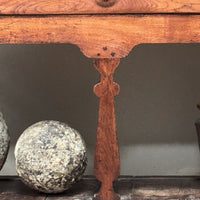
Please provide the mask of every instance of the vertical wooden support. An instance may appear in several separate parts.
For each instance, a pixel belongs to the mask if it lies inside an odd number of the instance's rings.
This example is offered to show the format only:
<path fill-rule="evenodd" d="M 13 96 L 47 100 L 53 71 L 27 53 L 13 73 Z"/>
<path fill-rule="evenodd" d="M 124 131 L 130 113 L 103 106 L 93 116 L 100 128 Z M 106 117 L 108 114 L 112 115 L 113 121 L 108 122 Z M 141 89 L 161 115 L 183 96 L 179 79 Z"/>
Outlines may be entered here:
<path fill-rule="evenodd" d="M 120 62 L 120 59 L 94 59 L 94 65 L 101 75 L 101 82 L 94 86 L 94 92 L 100 99 L 99 114 L 97 134 L 96 148 L 95 155 L 94 168 L 94 172 L 96 177 L 101 183 L 101 187 L 100 192 L 95 198 L 95 200 L 116 200 L 120 199 L 118 195 L 114 193 L 113 186 L 113 181 L 119 176 L 120 172 L 120 163 L 118 142 L 117 138 L 116 129 L 115 115 L 114 104 L 114 97 L 119 94 L 120 88 L 118 84 L 113 81 L 113 75 L 115 70 L 118 66 Z"/>

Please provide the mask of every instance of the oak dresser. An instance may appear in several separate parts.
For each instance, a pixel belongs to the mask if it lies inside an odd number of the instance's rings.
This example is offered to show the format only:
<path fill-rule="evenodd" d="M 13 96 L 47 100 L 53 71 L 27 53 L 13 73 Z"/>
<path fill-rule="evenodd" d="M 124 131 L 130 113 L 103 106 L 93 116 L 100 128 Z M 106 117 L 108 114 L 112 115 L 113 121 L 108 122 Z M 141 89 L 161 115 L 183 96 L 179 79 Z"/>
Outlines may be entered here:
<path fill-rule="evenodd" d="M 114 97 L 119 94 L 120 89 L 119 85 L 113 81 L 113 75 L 120 62 L 120 58 L 126 57 L 135 46 L 142 43 L 200 43 L 200 0 L 51 0 L 0 0 L 0 44 L 33 44 L 56 43 L 71 43 L 78 46 L 84 55 L 90 58 L 94 59 L 94 66 L 99 72 L 101 76 L 101 82 L 94 87 L 94 93 L 100 98 L 99 115 L 95 156 L 94 169 L 95 176 L 101 183 L 101 189 L 94 199 L 105 200 L 115 200 L 120 199 L 120 195 L 116 194 L 113 189 L 113 182 L 120 174 L 120 166 L 119 151 L 117 139 L 114 108 Z"/>

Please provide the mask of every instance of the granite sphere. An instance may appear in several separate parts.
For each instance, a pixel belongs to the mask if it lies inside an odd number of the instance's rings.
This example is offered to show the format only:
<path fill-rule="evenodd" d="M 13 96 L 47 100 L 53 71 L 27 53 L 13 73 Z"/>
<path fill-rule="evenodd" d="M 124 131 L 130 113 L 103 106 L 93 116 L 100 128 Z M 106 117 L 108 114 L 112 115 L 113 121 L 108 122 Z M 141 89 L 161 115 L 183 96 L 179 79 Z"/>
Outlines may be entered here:
<path fill-rule="evenodd" d="M 4 164 L 7 157 L 8 151 L 9 150 L 10 138 L 8 134 L 8 131 L 7 126 L 4 119 L 3 120 L 3 116 L 1 112 L 0 113 L 0 170 L 1 170 Z"/>
<path fill-rule="evenodd" d="M 48 193 L 59 193 L 64 191 L 71 187 L 75 183 L 80 180 L 85 170 L 87 164 L 86 147 L 84 142 L 80 134 L 75 130 L 69 127 L 67 124 L 56 121 L 41 121 L 31 126 L 25 130 L 19 138 L 16 145 L 15 149 L 16 169 L 18 174 L 22 179 L 22 181 L 30 187 L 41 192 Z"/>

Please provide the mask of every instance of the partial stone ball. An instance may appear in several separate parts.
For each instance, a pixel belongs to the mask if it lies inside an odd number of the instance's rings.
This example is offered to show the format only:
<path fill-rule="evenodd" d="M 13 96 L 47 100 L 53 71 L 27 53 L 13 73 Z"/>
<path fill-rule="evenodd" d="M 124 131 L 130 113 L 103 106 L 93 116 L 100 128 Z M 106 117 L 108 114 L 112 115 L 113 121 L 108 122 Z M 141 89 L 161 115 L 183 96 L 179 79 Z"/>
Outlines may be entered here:
<path fill-rule="evenodd" d="M 84 142 L 80 134 L 75 130 L 69 127 L 67 124 L 56 121 L 41 121 L 31 126 L 24 131 L 18 140 L 15 149 L 16 169 L 18 174 L 22 179 L 22 181 L 30 187 L 41 192 L 48 193 L 60 193 L 68 189 L 75 183 L 82 178 L 87 164 L 86 147 Z"/>
<path fill-rule="evenodd" d="M 8 131 L 7 126 L 4 119 L 3 120 L 3 116 L 1 112 L 0 113 L 0 170 L 1 170 L 4 164 L 7 157 L 8 151 L 9 150 L 10 138 L 8 134 Z"/>

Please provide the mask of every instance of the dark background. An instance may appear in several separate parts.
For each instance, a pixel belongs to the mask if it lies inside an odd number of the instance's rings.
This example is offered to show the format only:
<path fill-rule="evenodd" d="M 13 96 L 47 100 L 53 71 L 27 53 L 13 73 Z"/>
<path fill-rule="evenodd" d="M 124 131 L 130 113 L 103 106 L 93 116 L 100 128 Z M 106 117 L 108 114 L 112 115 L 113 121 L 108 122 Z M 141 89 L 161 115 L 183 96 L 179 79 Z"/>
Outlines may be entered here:
<path fill-rule="evenodd" d="M 140 175 L 200 175 L 200 157 L 194 123 L 200 115 L 200 111 L 197 110 L 196 105 L 200 100 L 200 45 L 194 44 L 148 44 L 136 46 L 128 57 L 122 59 L 120 65 L 115 74 L 115 81 L 121 85 L 121 92 L 115 99 L 117 125 L 121 158 L 121 174 Z M 8 125 L 11 138 L 11 146 L 6 163 L 0 175 L 16 175 L 13 150 L 17 139 L 26 128 L 36 122 L 48 119 L 59 120 L 67 123 L 81 133 L 87 145 L 89 162 L 86 173 L 93 174 L 93 159 L 95 146 L 99 99 L 93 93 L 93 86 L 99 82 L 99 75 L 92 64 L 92 59 L 87 58 L 80 52 L 79 48 L 73 45 L 60 45 L 53 44 L 49 45 L 0 45 L 0 109 L 3 113 Z"/>

